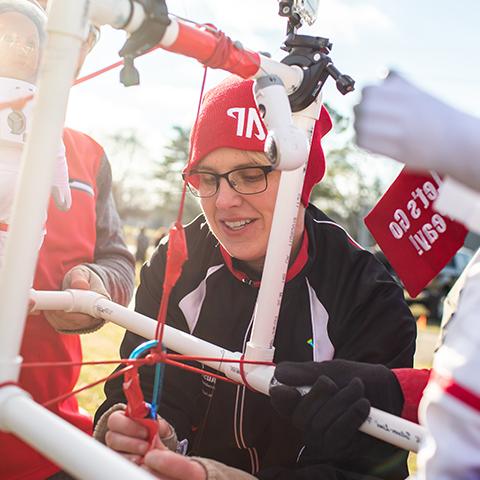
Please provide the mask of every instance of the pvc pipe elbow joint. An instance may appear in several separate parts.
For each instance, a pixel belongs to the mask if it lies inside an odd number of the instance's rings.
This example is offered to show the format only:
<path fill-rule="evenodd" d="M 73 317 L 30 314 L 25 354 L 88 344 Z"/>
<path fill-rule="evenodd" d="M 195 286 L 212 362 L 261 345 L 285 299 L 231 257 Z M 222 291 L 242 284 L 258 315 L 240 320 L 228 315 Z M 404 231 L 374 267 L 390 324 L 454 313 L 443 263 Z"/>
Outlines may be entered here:
<path fill-rule="evenodd" d="M 309 144 L 305 132 L 293 125 L 289 125 L 285 127 L 271 130 L 268 134 L 265 143 L 264 152 L 274 168 L 283 171 L 289 171 L 297 169 L 307 162 L 309 153 Z"/>

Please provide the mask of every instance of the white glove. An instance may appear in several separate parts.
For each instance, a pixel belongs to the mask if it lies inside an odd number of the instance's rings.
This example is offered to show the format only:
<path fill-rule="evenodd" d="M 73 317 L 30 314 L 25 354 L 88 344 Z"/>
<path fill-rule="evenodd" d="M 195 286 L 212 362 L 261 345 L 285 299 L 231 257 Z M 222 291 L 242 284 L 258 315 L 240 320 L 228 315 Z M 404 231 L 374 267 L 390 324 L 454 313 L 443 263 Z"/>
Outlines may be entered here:
<path fill-rule="evenodd" d="M 384 82 L 377 86 L 368 86 L 363 89 L 361 103 L 355 107 L 355 127 L 358 145 L 372 152 L 388 156 L 406 164 L 410 169 L 424 171 L 434 170 L 442 174 L 448 174 L 472 188 L 480 190 L 480 120 L 457 110 L 417 88 L 396 73 L 390 73 Z"/>
<path fill-rule="evenodd" d="M 62 211 L 67 211 L 70 209 L 72 201 L 69 183 L 68 167 L 66 161 L 65 148 L 62 140 L 61 142 L 56 160 L 54 176 L 51 192 L 57 208 Z"/>

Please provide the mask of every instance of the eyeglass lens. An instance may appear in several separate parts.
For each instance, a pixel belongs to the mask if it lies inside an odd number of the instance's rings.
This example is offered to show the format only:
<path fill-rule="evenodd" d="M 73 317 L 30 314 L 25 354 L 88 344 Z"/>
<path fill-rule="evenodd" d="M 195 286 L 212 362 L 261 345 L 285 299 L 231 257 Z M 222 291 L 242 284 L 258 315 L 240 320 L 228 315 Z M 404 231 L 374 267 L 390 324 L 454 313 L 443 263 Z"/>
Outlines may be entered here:
<path fill-rule="evenodd" d="M 236 192 L 243 194 L 250 194 L 259 193 L 266 190 L 267 186 L 267 173 L 260 167 L 251 167 L 234 170 L 228 173 L 226 177 L 229 184 Z M 194 188 L 193 193 L 200 197 L 207 197 L 215 195 L 218 189 L 220 180 L 223 176 L 216 174 L 204 172 L 198 172 L 189 176 L 188 180 L 190 185 Z"/>

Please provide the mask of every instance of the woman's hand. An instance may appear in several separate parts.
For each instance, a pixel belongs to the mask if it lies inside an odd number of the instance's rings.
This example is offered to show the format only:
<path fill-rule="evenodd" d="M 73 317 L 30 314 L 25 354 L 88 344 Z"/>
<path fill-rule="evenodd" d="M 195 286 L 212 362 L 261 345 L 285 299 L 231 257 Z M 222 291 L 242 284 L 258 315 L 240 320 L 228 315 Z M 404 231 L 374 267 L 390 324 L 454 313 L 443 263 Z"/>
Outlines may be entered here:
<path fill-rule="evenodd" d="M 207 480 L 207 473 L 200 463 L 190 458 L 171 451 L 164 447 L 151 450 L 144 456 L 144 462 L 142 467 L 154 475 L 163 480 Z"/>
<path fill-rule="evenodd" d="M 144 457 L 150 448 L 150 443 L 148 439 L 148 433 L 147 428 L 137 422 L 126 416 L 124 411 L 116 411 L 110 415 L 107 422 L 108 430 L 105 436 L 105 442 L 107 446 L 123 455 L 134 463 L 141 464 Z M 158 435 L 154 440 L 153 448 L 162 449 L 166 449 L 160 438 L 167 438 L 171 433 L 171 426 L 163 419 L 158 419 L 159 428 Z"/>
<path fill-rule="evenodd" d="M 44 311 L 45 316 L 50 324 L 58 331 L 62 333 L 87 333 L 95 330 L 99 328 L 104 324 L 104 320 L 98 319 L 82 313 L 72 313 L 61 311 L 52 311 Z M 90 290 L 100 294 L 109 299 L 111 299 L 101 279 L 95 272 L 84 265 L 77 265 L 67 272 L 63 281 L 63 289 L 71 289 Z"/>
<path fill-rule="evenodd" d="M 126 416 L 124 411 L 116 411 L 110 415 L 107 422 L 108 430 L 105 437 L 105 442 L 107 446 L 121 454 L 126 458 L 137 464 L 162 480 L 207 480 L 206 472 L 200 463 L 172 451 L 163 444 L 161 439 L 169 437 L 172 432 L 170 425 L 163 419 L 158 419 L 159 431 L 153 442 L 153 450 L 149 442 L 147 428 Z"/>

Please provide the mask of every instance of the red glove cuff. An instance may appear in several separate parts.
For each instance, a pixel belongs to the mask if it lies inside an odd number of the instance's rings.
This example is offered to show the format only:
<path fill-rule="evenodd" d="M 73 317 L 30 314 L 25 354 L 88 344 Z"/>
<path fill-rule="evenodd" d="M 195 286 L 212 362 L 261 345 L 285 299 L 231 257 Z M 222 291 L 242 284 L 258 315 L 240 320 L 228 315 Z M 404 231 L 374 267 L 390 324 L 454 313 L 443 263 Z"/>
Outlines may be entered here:
<path fill-rule="evenodd" d="M 392 371 L 396 377 L 400 385 L 404 398 L 404 403 L 401 416 L 405 419 L 418 423 L 418 407 L 424 391 L 429 379 L 431 370 L 425 369 L 419 370 L 406 368 L 404 369 L 393 369 Z"/>

